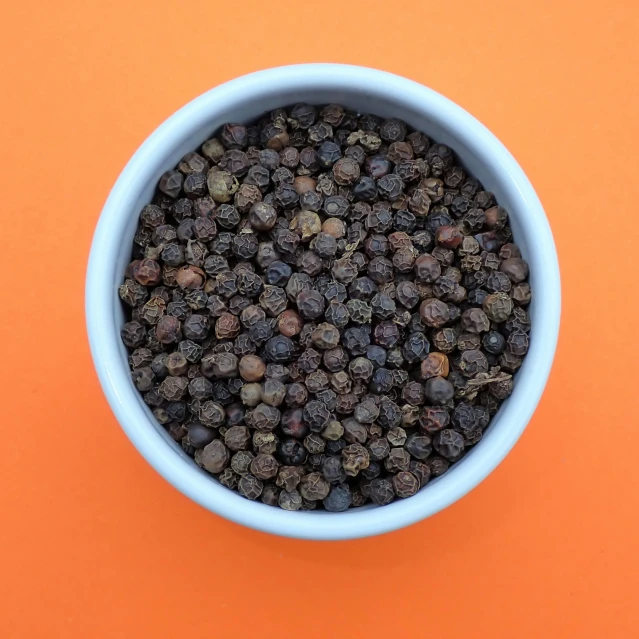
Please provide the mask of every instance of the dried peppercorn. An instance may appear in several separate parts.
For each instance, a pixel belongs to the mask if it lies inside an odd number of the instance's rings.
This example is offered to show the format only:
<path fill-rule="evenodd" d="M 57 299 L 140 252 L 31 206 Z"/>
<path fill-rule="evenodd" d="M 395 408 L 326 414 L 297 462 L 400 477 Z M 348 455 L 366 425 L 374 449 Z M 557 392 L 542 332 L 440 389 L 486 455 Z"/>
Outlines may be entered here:
<path fill-rule="evenodd" d="M 281 414 L 277 408 L 268 405 L 264 403 L 260 403 L 246 418 L 250 421 L 250 425 L 259 431 L 273 431 L 280 422 Z"/>
<path fill-rule="evenodd" d="M 515 356 L 522 357 L 527 353 L 529 346 L 529 338 L 527 333 L 518 328 L 512 331 L 508 336 L 507 340 L 506 347 L 511 354 Z"/>
<path fill-rule="evenodd" d="M 512 283 L 509 277 L 505 273 L 498 271 L 494 271 L 487 274 L 485 285 L 486 289 L 491 292 L 497 292 L 508 293 L 512 287 Z"/>
<path fill-rule="evenodd" d="M 402 353 L 405 360 L 410 363 L 420 362 L 424 360 L 429 353 L 430 349 L 430 344 L 424 333 L 418 332 L 410 334 L 406 339 L 402 349 Z"/>
<path fill-rule="evenodd" d="M 521 282 L 514 285 L 511 290 L 510 295 L 514 302 L 518 304 L 523 306 L 527 305 L 530 301 L 532 296 L 530 285 L 526 282 Z"/>
<path fill-rule="evenodd" d="M 336 373 L 343 370 L 349 363 L 349 359 L 345 349 L 340 346 L 336 346 L 325 351 L 323 355 L 323 364 L 326 369 L 332 373 Z M 324 341 L 325 344 L 330 342 Z"/>
<path fill-rule="evenodd" d="M 410 454 L 405 448 L 395 447 L 389 451 L 389 455 L 384 460 L 384 465 L 387 471 L 393 473 L 408 469 L 410 462 Z"/>
<path fill-rule="evenodd" d="M 452 328 L 444 328 L 432 333 L 432 340 L 434 347 L 443 353 L 450 353 L 454 351 L 457 346 L 457 340 L 458 336 L 456 331 Z"/>
<path fill-rule="evenodd" d="M 291 339 L 283 335 L 278 335 L 271 338 L 266 342 L 265 351 L 264 350 L 267 359 L 272 362 L 279 363 L 285 363 L 291 361 L 295 350 L 295 346 Z"/>
<path fill-rule="evenodd" d="M 444 429 L 436 434 L 433 441 L 433 445 L 436 451 L 443 457 L 450 461 L 455 461 L 463 453 L 465 446 L 464 437 L 456 431 L 451 429 Z"/>
<path fill-rule="evenodd" d="M 259 357 L 255 355 L 250 354 L 244 356 L 239 362 L 239 373 L 243 379 L 249 382 L 253 382 L 260 381 L 263 377 L 265 372 L 266 366 L 263 360 Z"/>
<path fill-rule="evenodd" d="M 393 376 L 391 371 L 382 367 L 383 368 L 378 368 L 374 371 L 369 384 L 370 391 L 374 393 L 383 395 L 388 393 L 393 386 L 394 382 Z"/>
<path fill-rule="evenodd" d="M 470 349 L 462 352 L 458 365 L 460 370 L 465 377 L 473 377 L 479 373 L 484 373 L 488 371 L 488 362 L 485 355 L 478 349 Z"/>
<path fill-rule="evenodd" d="M 125 323 L 120 332 L 121 338 L 125 345 L 130 348 L 135 348 L 143 346 L 145 344 L 147 335 L 146 330 L 141 323 L 134 321 Z M 172 320 L 175 318 L 161 318 L 166 320 L 163 324 L 169 324 L 173 325 L 173 323 L 168 320 Z M 179 323 L 177 320 L 176 331 L 179 330 Z M 171 341 L 176 341 L 172 339 Z"/>
<path fill-rule="evenodd" d="M 322 370 L 317 370 L 307 375 L 305 382 L 306 387 L 311 393 L 315 394 L 319 392 L 328 388 L 329 382 L 329 378 L 326 372 Z"/>
<path fill-rule="evenodd" d="M 276 482 L 276 485 L 286 491 L 290 492 L 295 491 L 301 480 L 304 474 L 304 468 L 297 466 L 281 466 L 279 469 Z M 301 505 L 301 498 L 300 503 Z"/>
<path fill-rule="evenodd" d="M 383 437 L 373 439 L 368 442 L 367 447 L 371 460 L 376 462 L 383 461 L 388 455 L 390 451 L 390 444 L 387 438 Z"/>
<path fill-rule="evenodd" d="M 205 339 L 209 332 L 209 322 L 207 317 L 201 314 L 193 313 L 185 319 L 182 325 L 183 334 L 186 339 L 196 341 L 201 341 Z"/>
<path fill-rule="evenodd" d="M 320 432 L 328 422 L 330 418 L 330 413 L 322 401 L 312 400 L 306 404 L 303 410 L 303 419 L 305 424 L 314 432 Z"/>
<path fill-rule="evenodd" d="M 448 358 L 444 353 L 438 352 L 433 352 L 428 354 L 421 363 L 420 368 L 420 372 L 423 379 L 426 380 L 432 377 L 447 377 L 449 372 L 449 363 Z"/>
<path fill-rule="evenodd" d="M 218 403 L 212 400 L 208 400 L 199 404 L 198 416 L 200 421 L 206 426 L 213 428 L 217 428 L 223 424 L 226 416 L 223 407 Z"/>
<path fill-rule="evenodd" d="M 316 291 L 312 290 L 302 290 L 297 297 L 297 305 L 300 315 L 305 319 L 315 319 L 319 317 L 323 314 L 325 306 L 325 301 L 322 295 Z"/>
<path fill-rule="evenodd" d="M 440 476 L 446 472 L 451 464 L 447 460 L 441 457 L 432 457 L 427 460 L 427 464 L 431 472 L 431 477 L 436 477 Z"/>
<path fill-rule="evenodd" d="M 377 292 L 377 287 L 371 279 L 365 276 L 358 278 L 352 282 L 348 288 L 348 296 L 353 300 L 369 301 Z"/>
<path fill-rule="evenodd" d="M 239 475 L 230 468 L 226 468 L 219 474 L 218 478 L 221 484 L 226 487 L 232 490 L 237 490 L 239 479 Z"/>
<path fill-rule="evenodd" d="M 155 335 L 161 344 L 170 344 L 180 341 L 182 334 L 180 321 L 176 318 L 167 314 L 159 319 L 155 327 Z M 136 323 L 131 322 L 124 327 L 130 327 L 126 330 L 132 331 Z M 130 346 L 137 346 L 142 344 L 130 344 Z M 123 335 L 123 341 L 128 345 L 125 338 Z"/>
<path fill-rule="evenodd" d="M 345 348 L 354 356 L 365 354 L 367 348 L 371 342 L 370 331 L 364 326 L 346 328 L 342 337 L 342 342 Z"/>
<path fill-rule="evenodd" d="M 328 494 L 322 502 L 325 509 L 330 512 L 342 512 L 347 510 L 352 504 L 352 496 L 350 487 L 346 484 L 340 484 L 335 486 L 331 486 Z"/>
<path fill-rule="evenodd" d="M 419 417 L 419 426 L 425 433 L 432 434 L 441 431 L 449 425 L 450 421 L 450 413 L 446 408 L 437 406 L 428 406 L 424 408 Z"/>
<path fill-rule="evenodd" d="M 341 457 L 336 455 L 329 455 L 324 458 L 321 471 L 324 478 L 331 484 L 346 482 L 347 476 L 343 466 Z"/>
<path fill-rule="evenodd" d="M 351 477 L 355 477 L 362 470 L 367 468 L 370 462 L 370 457 L 368 451 L 360 444 L 355 443 L 349 445 L 342 450 L 342 464 L 345 474 Z"/>
<path fill-rule="evenodd" d="M 372 311 L 370 305 L 366 302 L 360 299 L 350 299 L 346 305 L 351 321 L 357 324 L 370 324 L 372 317 Z"/>
<path fill-rule="evenodd" d="M 346 305 L 332 300 L 327 307 L 324 316 L 327 321 L 338 328 L 344 328 L 350 319 Z"/>
<path fill-rule="evenodd" d="M 377 478 L 370 482 L 369 490 L 368 490 L 371 501 L 377 505 L 385 505 L 393 501 L 395 495 L 392 482 L 387 479 Z"/>
<path fill-rule="evenodd" d="M 216 474 L 220 473 L 228 466 L 230 459 L 230 452 L 220 439 L 215 439 L 204 447 L 201 451 L 199 458 L 195 458 L 203 468 L 209 472 Z"/>
<path fill-rule="evenodd" d="M 399 328 L 395 322 L 389 321 L 382 321 L 374 328 L 374 337 L 375 343 L 387 349 L 392 348 L 399 343 L 401 336 Z"/>
<path fill-rule="evenodd" d="M 406 498 L 416 494 L 420 487 L 420 482 L 412 472 L 406 471 L 401 471 L 393 476 L 392 481 L 393 490 L 398 497 L 402 498 Z"/>
<path fill-rule="evenodd" d="M 301 465 L 306 461 L 307 453 L 302 444 L 298 441 L 294 439 L 285 439 L 278 445 L 277 454 L 282 464 L 293 466 L 297 466 Z"/>
<path fill-rule="evenodd" d="M 246 474 L 241 476 L 238 483 L 238 490 L 240 494 L 250 500 L 256 500 L 262 493 L 264 485 L 261 481 L 251 474 Z"/>
<path fill-rule="evenodd" d="M 403 400 L 408 404 L 414 406 L 418 406 L 423 404 L 425 398 L 423 385 L 420 383 L 415 381 L 411 381 L 403 386 L 401 395 Z"/>
<path fill-rule="evenodd" d="M 245 425 L 236 425 L 229 428 L 224 435 L 224 442 L 228 449 L 234 452 L 246 449 L 251 439 L 250 431 Z"/>
<path fill-rule="evenodd" d="M 230 460 L 230 468 L 236 473 L 241 476 L 246 475 L 249 471 L 250 465 L 255 455 L 249 451 L 239 451 L 233 455 Z"/>
<path fill-rule="evenodd" d="M 374 422 L 379 415 L 379 406 L 371 400 L 365 400 L 357 406 L 354 412 L 355 419 L 362 424 L 370 424 Z"/>
<path fill-rule="evenodd" d="M 250 467 L 250 471 L 257 479 L 262 481 L 272 479 L 278 474 L 279 464 L 275 458 L 271 454 L 258 453 L 251 462 Z"/>
<path fill-rule="evenodd" d="M 412 460 L 409 466 L 410 471 L 417 479 L 419 483 L 419 487 L 422 488 L 427 484 L 431 477 L 431 469 L 427 464 L 427 460 L 423 462 Z"/>
<path fill-rule="evenodd" d="M 476 414 L 473 406 L 465 402 L 460 402 L 455 408 L 452 413 L 451 420 L 454 427 L 458 430 L 465 432 L 474 430 L 478 425 L 477 414 Z"/>
<path fill-rule="evenodd" d="M 366 469 L 361 471 L 361 477 L 366 481 L 370 481 L 378 477 L 382 474 L 383 470 L 383 465 L 378 462 L 371 461 Z"/>
<path fill-rule="evenodd" d="M 126 279 L 124 283 L 119 288 L 118 292 L 121 299 L 131 307 L 136 307 L 142 305 L 147 299 L 149 295 L 147 288 L 141 284 L 131 279 Z"/>
<path fill-rule="evenodd" d="M 285 411 L 282 415 L 281 420 L 281 429 L 284 434 L 295 439 L 303 439 L 309 431 L 308 427 L 303 420 L 303 410 L 300 408 L 293 408 L 295 409 Z"/>
<path fill-rule="evenodd" d="M 259 303 L 269 317 L 275 317 L 286 310 L 288 302 L 285 290 L 276 286 L 272 286 L 267 284 L 259 298 Z"/>
<path fill-rule="evenodd" d="M 420 307 L 420 315 L 423 322 L 428 326 L 434 328 L 439 328 L 449 321 L 450 317 L 450 311 L 448 306 L 440 300 L 435 298 L 431 298 L 423 301 Z"/>
<path fill-rule="evenodd" d="M 452 399 L 454 395 L 454 388 L 451 382 L 442 377 L 434 377 L 427 380 L 425 384 L 425 394 L 426 398 L 431 404 L 438 405 L 444 404 Z"/>
<path fill-rule="evenodd" d="M 323 500 L 328 494 L 330 489 L 330 485 L 322 475 L 318 472 L 313 472 L 304 476 L 301 480 L 298 486 L 298 489 L 303 498 L 310 501 L 316 501 Z"/>

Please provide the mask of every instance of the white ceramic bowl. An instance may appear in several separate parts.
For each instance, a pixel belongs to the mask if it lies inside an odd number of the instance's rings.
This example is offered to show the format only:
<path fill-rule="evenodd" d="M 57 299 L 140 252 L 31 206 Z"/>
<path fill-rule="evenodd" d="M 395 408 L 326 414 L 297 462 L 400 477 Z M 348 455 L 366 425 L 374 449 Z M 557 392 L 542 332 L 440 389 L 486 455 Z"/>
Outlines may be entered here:
<path fill-rule="evenodd" d="M 140 453 L 172 485 L 205 508 L 238 523 L 270 533 L 308 539 L 329 540 L 365 537 L 404 527 L 436 513 L 468 493 L 498 465 L 519 438 L 537 406 L 549 374 L 557 342 L 560 314 L 560 282 L 557 256 L 549 224 L 534 189 L 514 158 L 489 130 L 460 107 L 430 89 L 396 75 L 361 67 L 330 64 L 308 64 L 270 69 L 244 76 L 210 90 L 169 117 L 139 148 L 120 175 L 102 211 L 93 240 L 86 281 L 86 315 L 91 350 L 101 385 L 117 420 Z M 364 507 L 343 513 L 289 512 L 245 499 L 220 485 L 195 465 L 157 423 L 130 380 L 126 351 L 118 336 L 124 317 L 117 291 L 130 256 L 140 209 L 150 201 L 159 177 L 227 121 L 247 122 L 274 108 L 299 102 L 339 103 L 357 111 L 401 118 L 435 140 L 451 146 L 471 173 L 496 195 L 498 202 L 509 211 L 514 236 L 530 266 L 530 281 L 535 294 L 530 309 L 532 328 L 530 350 L 517 376 L 513 394 L 503 405 L 477 446 L 449 471 L 414 496 L 383 507 Z"/>

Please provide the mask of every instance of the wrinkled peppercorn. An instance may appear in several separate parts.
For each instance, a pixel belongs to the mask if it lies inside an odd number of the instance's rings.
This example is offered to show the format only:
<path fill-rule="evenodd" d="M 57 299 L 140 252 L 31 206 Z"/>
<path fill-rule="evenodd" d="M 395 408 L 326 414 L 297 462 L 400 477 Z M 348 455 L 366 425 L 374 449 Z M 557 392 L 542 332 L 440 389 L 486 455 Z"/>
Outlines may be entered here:
<path fill-rule="evenodd" d="M 392 483 L 393 489 L 396 495 L 401 498 L 406 498 L 415 494 L 420 489 L 420 483 L 415 474 L 407 471 L 401 471 L 393 476 Z"/>
<path fill-rule="evenodd" d="M 360 444 L 355 443 L 348 446 L 342 450 L 342 465 L 347 476 L 354 477 L 362 470 L 368 467 L 370 460 L 369 452 Z"/>
<path fill-rule="evenodd" d="M 465 446 L 464 438 L 461 434 L 454 430 L 450 429 L 444 429 L 436 434 L 433 443 L 435 450 L 443 457 L 450 461 L 454 461 L 461 456 Z"/>

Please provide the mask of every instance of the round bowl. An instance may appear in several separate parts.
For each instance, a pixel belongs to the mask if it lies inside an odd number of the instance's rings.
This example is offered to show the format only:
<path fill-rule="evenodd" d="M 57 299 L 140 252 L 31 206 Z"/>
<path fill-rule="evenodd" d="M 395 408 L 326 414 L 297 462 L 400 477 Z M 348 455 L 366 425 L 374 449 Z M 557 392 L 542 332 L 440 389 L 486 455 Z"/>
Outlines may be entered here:
<path fill-rule="evenodd" d="M 86 319 L 92 356 L 104 393 L 119 423 L 138 451 L 168 482 L 203 507 L 237 523 L 273 534 L 307 539 L 332 540 L 371 536 L 407 526 L 442 510 L 472 490 L 502 461 L 521 435 L 537 405 L 547 381 L 556 348 L 560 315 L 560 279 L 556 250 L 547 218 L 533 187 L 513 157 L 491 132 L 458 105 L 420 84 L 386 72 L 361 67 L 331 64 L 306 64 L 271 69 L 240 77 L 208 91 L 172 115 L 141 145 L 121 173 L 104 206 L 93 238 L 86 283 Z M 297 102 L 341 104 L 359 112 L 400 118 L 437 141 L 451 146 L 468 170 L 496 195 L 497 201 L 509 211 L 514 236 L 530 266 L 530 280 L 534 295 L 530 308 L 532 326 L 530 351 L 515 379 L 514 391 L 493 419 L 481 442 L 450 470 L 410 498 L 382 507 L 367 506 L 342 513 L 312 512 L 290 512 L 248 500 L 220 485 L 199 468 L 158 424 L 131 381 L 126 352 L 119 335 L 124 317 L 117 291 L 129 258 L 140 211 L 151 199 L 160 176 L 209 137 L 223 122 L 247 122 L 270 110 Z"/>

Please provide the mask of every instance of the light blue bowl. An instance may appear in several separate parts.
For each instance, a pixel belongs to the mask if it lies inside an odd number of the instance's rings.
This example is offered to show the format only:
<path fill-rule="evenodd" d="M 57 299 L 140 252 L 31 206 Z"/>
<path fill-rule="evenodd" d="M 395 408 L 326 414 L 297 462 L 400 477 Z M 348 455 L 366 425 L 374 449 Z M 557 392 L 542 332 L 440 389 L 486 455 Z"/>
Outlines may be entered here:
<path fill-rule="evenodd" d="M 560 277 L 555 246 L 547 218 L 532 185 L 513 157 L 492 133 L 460 107 L 430 89 L 398 76 L 367 68 L 330 64 L 310 64 L 276 68 L 240 77 L 207 92 L 167 119 L 138 149 L 117 180 L 102 211 L 93 239 L 86 282 L 86 313 L 91 352 L 104 393 L 121 427 L 145 459 L 172 485 L 205 508 L 238 523 L 273 534 L 317 540 L 349 539 L 379 534 L 412 524 L 445 508 L 473 489 L 499 464 L 522 434 L 540 399 L 550 371 L 557 343 L 560 315 Z M 434 480 L 416 495 L 384 507 L 365 507 L 341 513 L 311 512 L 290 512 L 247 500 L 217 483 L 191 460 L 156 421 L 131 382 L 126 352 L 118 332 L 125 321 L 117 291 L 130 256 L 140 209 L 150 201 L 159 177 L 227 121 L 248 122 L 269 110 L 298 102 L 339 103 L 358 111 L 399 118 L 455 150 L 469 171 L 496 195 L 498 202 L 509 211 L 514 236 L 530 266 L 530 281 L 535 294 L 530 309 L 532 328 L 530 350 L 516 379 L 513 395 L 505 402 L 477 446 L 443 476 Z"/>

